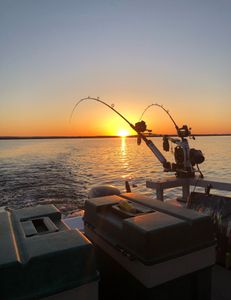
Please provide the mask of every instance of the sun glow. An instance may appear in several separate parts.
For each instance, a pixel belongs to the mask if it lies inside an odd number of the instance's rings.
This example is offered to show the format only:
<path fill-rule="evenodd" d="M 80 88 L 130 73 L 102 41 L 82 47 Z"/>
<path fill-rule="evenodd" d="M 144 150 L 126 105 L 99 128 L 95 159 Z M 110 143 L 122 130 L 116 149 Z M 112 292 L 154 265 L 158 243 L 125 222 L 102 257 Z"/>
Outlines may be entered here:
<path fill-rule="evenodd" d="M 125 137 L 129 135 L 129 134 L 128 130 L 124 129 L 120 129 L 118 132 L 118 136 L 123 137 Z"/>

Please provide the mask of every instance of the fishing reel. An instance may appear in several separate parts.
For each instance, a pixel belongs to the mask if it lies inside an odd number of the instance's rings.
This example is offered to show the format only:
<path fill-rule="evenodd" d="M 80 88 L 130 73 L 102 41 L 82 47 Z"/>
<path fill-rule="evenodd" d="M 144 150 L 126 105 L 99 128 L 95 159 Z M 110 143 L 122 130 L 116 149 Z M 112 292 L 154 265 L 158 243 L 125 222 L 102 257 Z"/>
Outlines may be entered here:
<path fill-rule="evenodd" d="M 191 133 L 186 125 L 185 125 L 178 131 L 178 135 L 181 139 L 174 138 L 167 136 L 163 136 L 163 150 L 167 152 L 170 150 L 170 145 L 169 143 L 171 142 L 177 145 L 174 149 L 173 152 L 175 161 L 176 162 L 171 164 L 171 171 L 175 171 L 177 177 L 194 177 L 195 175 L 195 171 L 194 166 L 197 166 L 197 168 L 200 173 L 201 177 L 203 177 L 203 176 L 199 169 L 198 165 L 204 162 L 205 158 L 201 150 L 194 149 L 189 147 L 188 141 L 185 137 L 189 137 Z"/>
<path fill-rule="evenodd" d="M 146 132 L 150 134 L 153 131 L 148 129 L 147 130 L 147 126 L 145 122 L 144 121 L 140 121 L 136 123 L 135 122 L 134 130 L 138 133 L 137 140 L 137 144 L 140 145 L 142 140 L 142 135 L 141 137 L 140 133 L 146 134 L 144 133 Z"/>
<path fill-rule="evenodd" d="M 178 136 L 182 138 L 189 137 L 191 134 L 191 128 L 187 128 L 189 127 L 186 125 L 184 125 L 180 128 L 177 127 L 177 132 Z"/>
<path fill-rule="evenodd" d="M 142 121 L 135 123 L 135 127 L 134 125 L 136 132 L 138 132 L 138 133 L 147 131 L 147 126 L 145 122 L 143 121 Z"/>

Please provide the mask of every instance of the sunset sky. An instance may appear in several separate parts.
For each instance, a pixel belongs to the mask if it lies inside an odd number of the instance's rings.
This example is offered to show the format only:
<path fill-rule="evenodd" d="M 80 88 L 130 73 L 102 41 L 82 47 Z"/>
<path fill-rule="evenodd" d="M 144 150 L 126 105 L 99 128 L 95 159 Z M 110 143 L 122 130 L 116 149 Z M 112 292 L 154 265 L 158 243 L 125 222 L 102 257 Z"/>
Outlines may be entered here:
<path fill-rule="evenodd" d="M 118 0 L 38 0 L 0 0 L 0 136 L 63 135 L 117 135 L 119 130 L 126 129 L 133 134 L 124 121 L 107 108 L 96 102 L 90 101 L 82 102 L 69 123 L 69 118 L 76 101 L 87 96 L 97 97 L 113 105 L 133 123 L 137 122 L 146 106 L 156 102 L 164 105 L 172 114 L 179 125 L 187 124 L 191 126 L 194 133 L 231 133 L 231 1 L 227 0 Z M 174 133 L 174 128 L 168 117 L 158 107 L 152 107 L 144 116 L 149 128 L 155 133 Z"/>

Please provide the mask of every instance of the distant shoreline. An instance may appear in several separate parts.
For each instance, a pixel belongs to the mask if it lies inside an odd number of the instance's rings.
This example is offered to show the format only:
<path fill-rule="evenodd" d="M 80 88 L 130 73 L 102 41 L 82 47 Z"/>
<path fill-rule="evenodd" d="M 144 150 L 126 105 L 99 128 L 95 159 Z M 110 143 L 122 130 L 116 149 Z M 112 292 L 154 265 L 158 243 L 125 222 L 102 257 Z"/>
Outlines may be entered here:
<path fill-rule="evenodd" d="M 0 136 L 0 140 L 20 140 L 27 139 L 25 140 L 32 139 L 88 139 L 107 138 L 122 138 L 119 136 L 108 136 L 101 135 L 97 136 Z M 230 134 L 193 134 L 193 136 L 231 136 L 231 132 Z M 164 135 L 156 134 L 150 134 L 152 135 L 148 135 L 148 137 L 161 137 Z M 130 135 L 125 138 L 135 138 L 138 136 L 136 135 Z M 173 134 L 171 134 L 165 134 L 171 136 L 177 136 Z"/>

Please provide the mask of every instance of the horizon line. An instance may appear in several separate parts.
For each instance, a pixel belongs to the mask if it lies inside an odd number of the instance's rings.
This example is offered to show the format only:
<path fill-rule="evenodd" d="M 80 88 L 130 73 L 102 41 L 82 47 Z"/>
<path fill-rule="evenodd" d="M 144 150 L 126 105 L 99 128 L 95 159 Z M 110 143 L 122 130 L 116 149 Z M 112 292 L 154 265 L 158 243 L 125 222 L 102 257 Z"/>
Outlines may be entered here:
<path fill-rule="evenodd" d="M 60 136 L 52 135 L 50 136 L 0 136 L 0 140 L 27 139 L 78 139 L 97 138 L 125 138 L 120 136 L 116 135 L 103 135 L 77 136 Z M 215 133 L 210 134 L 206 133 L 204 134 L 193 134 L 190 136 L 231 136 L 231 133 L 221 133 L 217 134 Z M 163 137 L 164 135 L 171 136 L 178 136 L 175 134 L 150 134 L 146 136 L 149 137 Z M 126 138 L 135 138 L 138 136 L 136 135 L 129 135 L 124 137 Z"/>

